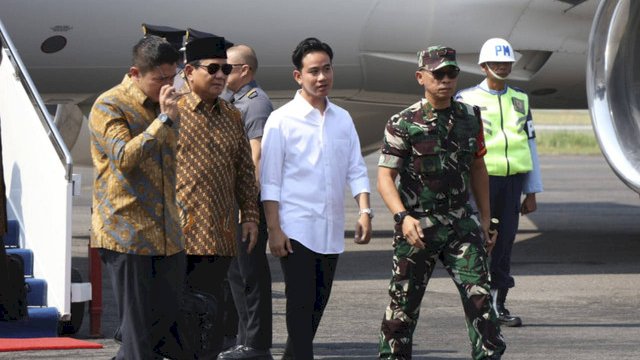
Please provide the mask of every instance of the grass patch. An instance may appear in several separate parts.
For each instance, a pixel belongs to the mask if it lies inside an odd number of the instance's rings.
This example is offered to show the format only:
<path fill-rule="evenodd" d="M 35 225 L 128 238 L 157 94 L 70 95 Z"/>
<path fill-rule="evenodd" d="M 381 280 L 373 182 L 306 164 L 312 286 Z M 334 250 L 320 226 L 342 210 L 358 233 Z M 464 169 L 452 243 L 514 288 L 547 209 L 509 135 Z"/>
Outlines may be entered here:
<path fill-rule="evenodd" d="M 591 125 L 591 120 L 588 110 L 566 110 L 544 109 L 531 109 L 534 125 Z"/>
<path fill-rule="evenodd" d="M 539 153 L 546 155 L 599 155 L 601 152 L 593 131 L 583 130 L 547 130 L 536 127 L 536 139 Z M 591 119 L 588 109 L 580 110 L 532 109 L 532 114 L 534 125 L 591 125 Z"/>
<path fill-rule="evenodd" d="M 539 154 L 548 155 L 597 155 L 601 153 L 598 143 L 593 132 L 589 131 L 567 131 L 545 130 L 536 130 L 536 141 Z"/>

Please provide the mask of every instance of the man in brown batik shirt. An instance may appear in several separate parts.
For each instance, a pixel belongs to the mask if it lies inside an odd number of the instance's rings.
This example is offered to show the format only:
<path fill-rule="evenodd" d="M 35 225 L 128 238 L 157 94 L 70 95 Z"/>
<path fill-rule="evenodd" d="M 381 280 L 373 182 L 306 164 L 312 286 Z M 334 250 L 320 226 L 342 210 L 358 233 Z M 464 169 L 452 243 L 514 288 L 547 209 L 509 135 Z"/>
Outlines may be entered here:
<path fill-rule="evenodd" d="M 241 210 L 242 237 L 250 253 L 257 239 L 257 225 L 259 218 L 257 204 L 258 190 L 256 184 L 250 146 L 244 131 L 240 112 L 230 104 L 219 97 L 225 86 L 226 79 L 232 68 L 227 62 L 224 37 L 206 37 L 190 41 L 186 47 L 186 58 L 185 75 L 192 92 L 182 97 L 178 103 L 180 114 L 177 166 L 177 195 L 180 206 L 186 210 L 184 232 L 187 257 L 187 283 L 191 288 L 211 294 L 218 304 L 222 304 L 223 291 L 222 282 L 232 259 L 236 254 L 236 230 L 237 208 Z M 216 332 L 211 345 L 216 354 L 220 351 L 223 335 L 222 316 L 217 316 Z"/>

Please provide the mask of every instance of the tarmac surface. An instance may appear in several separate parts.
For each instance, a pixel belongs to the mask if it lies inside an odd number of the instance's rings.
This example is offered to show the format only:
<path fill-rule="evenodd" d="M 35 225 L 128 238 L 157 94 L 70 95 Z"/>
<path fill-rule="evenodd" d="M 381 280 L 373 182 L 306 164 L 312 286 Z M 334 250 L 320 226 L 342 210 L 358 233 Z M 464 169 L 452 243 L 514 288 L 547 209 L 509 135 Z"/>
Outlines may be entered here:
<path fill-rule="evenodd" d="M 601 156 L 542 156 L 540 160 L 545 191 L 537 196 L 538 211 L 521 219 L 520 228 L 514 247 L 512 270 L 517 285 L 509 294 L 507 304 L 511 312 L 522 317 L 525 326 L 502 329 L 508 347 L 503 359 L 640 359 L 640 197 L 619 181 Z M 369 245 L 357 245 L 351 240 L 358 207 L 347 193 L 347 212 L 346 251 L 340 258 L 332 295 L 314 342 L 316 359 L 375 359 L 381 318 L 388 301 L 387 288 L 391 271 L 391 216 L 376 191 L 376 154 L 366 157 L 373 189 L 372 204 L 376 215 L 373 220 L 374 236 Z M 441 265 L 435 272 L 422 303 L 421 314 L 414 340 L 414 359 L 470 359 L 470 349 L 458 292 Z M 102 324 L 102 338 L 90 339 L 88 314 L 76 337 L 104 344 L 103 350 L 28 351 L 0 354 L 0 359 L 109 359 L 117 353 L 118 345 L 110 338 L 117 324 L 111 285 L 105 275 L 103 282 L 104 296 Z M 74 201 L 74 265 L 86 278 L 91 178 L 91 169 L 76 169 L 83 173 L 83 195 Z M 280 359 L 286 338 L 284 286 L 279 261 L 270 255 L 273 283 L 274 359 Z"/>

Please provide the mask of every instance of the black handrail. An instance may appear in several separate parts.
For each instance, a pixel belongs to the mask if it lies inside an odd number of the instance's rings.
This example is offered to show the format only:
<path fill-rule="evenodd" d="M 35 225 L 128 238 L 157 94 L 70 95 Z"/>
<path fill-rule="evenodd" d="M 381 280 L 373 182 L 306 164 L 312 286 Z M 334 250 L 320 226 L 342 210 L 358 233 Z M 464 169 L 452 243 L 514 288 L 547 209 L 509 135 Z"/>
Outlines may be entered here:
<path fill-rule="evenodd" d="M 62 163 L 65 167 L 65 177 L 69 183 L 72 181 L 73 162 L 71 154 L 57 128 L 54 124 L 49 113 L 46 109 L 44 103 L 16 49 L 1 20 L 0 21 L 0 49 L 8 48 L 9 54 L 9 60 L 13 63 L 16 74 L 26 90 L 34 108 L 37 112 L 43 126 L 47 132 L 52 143 Z"/>

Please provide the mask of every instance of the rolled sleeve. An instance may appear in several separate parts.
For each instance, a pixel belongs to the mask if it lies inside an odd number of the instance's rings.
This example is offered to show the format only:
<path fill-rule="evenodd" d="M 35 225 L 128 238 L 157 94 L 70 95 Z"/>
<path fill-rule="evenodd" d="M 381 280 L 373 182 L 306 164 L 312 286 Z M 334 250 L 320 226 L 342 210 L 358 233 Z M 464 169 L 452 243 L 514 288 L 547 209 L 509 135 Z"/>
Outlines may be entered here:
<path fill-rule="evenodd" d="M 280 129 L 277 125 L 277 119 L 269 117 L 265 126 L 264 132 L 261 144 L 261 151 L 262 155 L 260 165 L 261 201 L 280 201 L 282 184 L 282 174 L 284 162 L 284 149 L 283 138 L 280 133 Z"/>
<path fill-rule="evenodd" d="M 398 115 L 394 115 L 388 122 L 385 128 L 384 136 L 381 151 L 381 155 L 378 162 L 378 167 L 384 167 L 398 169 L 403 167 L 405 159 L 410 156 L 410 148 L 407 131 L 401 126 L 402 120 Z"/>
<path fill-rule="evenodd" d="M 351 133 L 351 138 L 350 161 L 347 179 L 354 197 L 359 194 L 364 192 L 369 193 L 371 192 L 366 165 L 362 156 L 360 144 L 355 128 L 352 124 Z"/>

